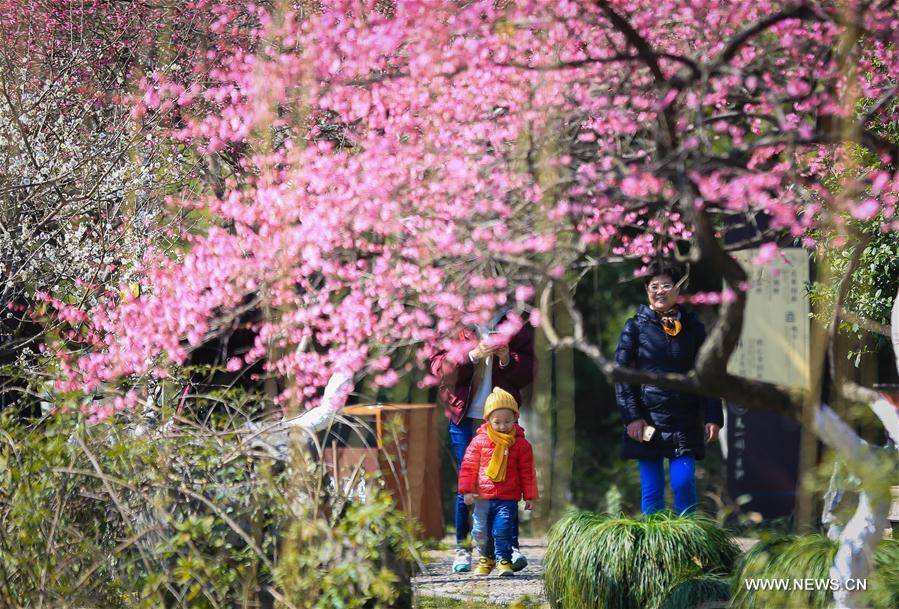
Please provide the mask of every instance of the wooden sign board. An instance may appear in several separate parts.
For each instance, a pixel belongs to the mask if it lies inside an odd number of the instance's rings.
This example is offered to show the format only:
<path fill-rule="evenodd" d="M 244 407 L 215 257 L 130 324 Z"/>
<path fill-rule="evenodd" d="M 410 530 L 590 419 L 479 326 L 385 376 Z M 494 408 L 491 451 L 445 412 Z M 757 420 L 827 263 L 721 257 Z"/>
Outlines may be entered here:
<path fill-rule="evenodd" d="M 806 285 L 809 279 L 809 254 L 803 249 L 784 249 L 782 258 L 767 267 L 756 267 L 751 262 L 759 250 L 737 251 L 734 256 L 748 272 L 750 284 L 740 342 L 728 365 L 728 371 L 733 374 L 790 387 L 807 388 L 810 383 L 810 307 L 806 292 Z M 728 474 L 728 493 L 735 502 L 740 496 L 749 500 L 740 507 L 746 512 L 757 512 L 767 519 L 790 515 L 795 508 L 799 461 L 800 427 L 796 422 L 771 413 L 747 410 L 738 404 L 730 403 L 727 408 L 726 439 Z"/>
<path fill-rule="evenodd" d="M 733 374 L 789 387 L 808 388 L 810 381 L 810 350 L 809 319 L 810 307 L 805 285 L 809 282 L 809 253 L 801 248 L 782 249 L 783 257 L 768 266 L 761 267 L 752 265 L 751 260 L 759 252 L 754 249 L 735 252 L 734 257 L 747 271 L 750 283 L 740 341 L 728 365 L 728 371 Z"/>

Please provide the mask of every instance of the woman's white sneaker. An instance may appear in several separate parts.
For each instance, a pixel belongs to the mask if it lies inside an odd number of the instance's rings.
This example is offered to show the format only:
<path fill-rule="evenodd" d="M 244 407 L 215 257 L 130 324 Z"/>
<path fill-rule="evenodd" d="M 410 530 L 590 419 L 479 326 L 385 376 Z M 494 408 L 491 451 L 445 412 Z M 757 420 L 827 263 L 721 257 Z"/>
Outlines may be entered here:
<path fill-rule="evenodd" d="M 452 567 L 454 573 L 465 573 L 471 571 L 471 551 L 461 547 L 455 549 L 455 556 Z"/>
<path fill-rule="evenodd" d="M 520 552 L 519 548 L 513 548 L 511 557 L 512 565 L 512 570 L 516 572 L 524 569 L 528 564 L 527 558 Z"/>

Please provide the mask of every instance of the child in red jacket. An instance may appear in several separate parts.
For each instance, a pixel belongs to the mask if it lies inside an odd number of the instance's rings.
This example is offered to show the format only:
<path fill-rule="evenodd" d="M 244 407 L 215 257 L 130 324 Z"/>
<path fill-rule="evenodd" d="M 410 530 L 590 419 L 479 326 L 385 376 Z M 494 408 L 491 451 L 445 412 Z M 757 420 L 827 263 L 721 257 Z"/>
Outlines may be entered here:
<path fill-rule="evenodd" d="M 517 402 L 511 394 L 497 386 L 487 398 L 484 411 L 485 423 L 481 425 L 467 449 L 460 469 L 458 489 L 467 505 L 475 504 L 472 535 L 479 548 L 480 557 L 476 573 L 484 576 L 491 573 L 499 557 L 499 576 L 512 576 L 512 539 L 518 516 L 518 503 L 523 497 L 526 509 L 530 510 L 538 496 L 532 446 L 525 438 L 523 429 L 517 424 L 519 413 Z"/>

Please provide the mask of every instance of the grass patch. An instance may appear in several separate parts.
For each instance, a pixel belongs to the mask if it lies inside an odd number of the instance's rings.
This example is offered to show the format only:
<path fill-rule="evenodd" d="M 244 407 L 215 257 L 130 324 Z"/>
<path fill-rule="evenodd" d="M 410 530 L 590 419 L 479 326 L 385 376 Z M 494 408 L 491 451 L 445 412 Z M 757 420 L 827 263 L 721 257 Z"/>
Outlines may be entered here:
<path fill-rule="evenodd" d="M 659 514 L 639 519 L 603 516 L 588 512 L 578 511 L 569 514 L 553 526 L 549 533 L 545 567 L 545 587 L 551 607 L 569 609 L 658 609 L 675 585 L 690 578 L 705 575 L 730 573 L 740 550 L 730 535 L 710 520 L 699 516 L 682 518 L 668 514 Z"/>

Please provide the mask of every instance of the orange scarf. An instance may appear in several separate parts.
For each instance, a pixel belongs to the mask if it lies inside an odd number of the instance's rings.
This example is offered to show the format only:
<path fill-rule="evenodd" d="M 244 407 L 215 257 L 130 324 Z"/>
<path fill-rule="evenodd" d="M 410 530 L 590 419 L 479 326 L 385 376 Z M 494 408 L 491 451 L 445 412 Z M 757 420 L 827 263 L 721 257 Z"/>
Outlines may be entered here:
<path fill-rule="evenodd" d="M 682 325 L 679 319 L 677 319 L 678 309 L 676 306 L 664 313 L 657 313 L 661 320 L 661 324 L 664 332 L 670 336 L 677 336 L 682 329 Z"/>

